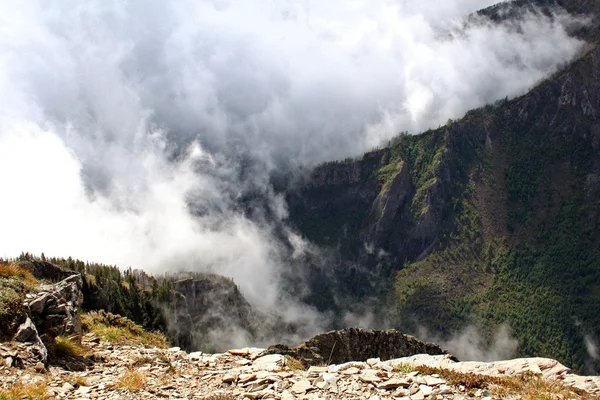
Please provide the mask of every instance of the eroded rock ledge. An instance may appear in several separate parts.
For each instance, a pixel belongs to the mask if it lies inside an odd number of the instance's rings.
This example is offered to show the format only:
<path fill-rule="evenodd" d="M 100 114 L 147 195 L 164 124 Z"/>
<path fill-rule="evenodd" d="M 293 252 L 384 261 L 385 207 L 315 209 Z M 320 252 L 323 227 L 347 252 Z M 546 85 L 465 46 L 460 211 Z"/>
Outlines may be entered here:
<path fill-rule="evenodd" d="M 291 356 L 301 362 L 306 366 L 328 364 L 336 364 L 354 361 L 365 361 L 371 358 L 379 358 L 383 360 L 387 360 L 419 354 L 440 355 L 447 354 L 441 347 L 433 343 L 424 342 L 395 330 L 366 330 L 358 328 L 348 328 L 338 331 L 331 331 L 327 333 L 317 335 L 297 347 L 291 348 L 283 344 L 271 346 L 266 350 L 268 354 L 282 354 Z M 457 361 L 454 357 L 450 357 Z"/>

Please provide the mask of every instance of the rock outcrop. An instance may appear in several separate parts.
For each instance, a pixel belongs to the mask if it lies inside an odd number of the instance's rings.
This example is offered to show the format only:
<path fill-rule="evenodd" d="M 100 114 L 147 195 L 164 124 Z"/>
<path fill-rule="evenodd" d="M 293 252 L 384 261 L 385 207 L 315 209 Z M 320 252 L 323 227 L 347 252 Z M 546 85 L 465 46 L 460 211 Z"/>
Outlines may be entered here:
<path fill-rule="evenodd" d="M 24 305 L 26 311 L 40 333 L 40 337 L 44 343 L 49 343 L 58 335 L 68 336 L 80 342 L 82 336 L 80 313 L 79 308 L 83 301 L 82 286 L 82 277 L 78 274 L 70 276 L 56 284 L 50 285 L 42 285 L 38 293 L 29 297 Z"/>
<path fill-rule="evenodd" d="M 378 358 L 386 360 L 418 354 L 428 354 L 433 355 L 448 354 L 441 347 L 435 344 L 421 341 L 412 336 L 404 334 L 395 330 L 366 330 L 358 328 L 348 328 L 317 335 L 297 347 L 291 348 L 285 345 L 277 345 L 269 347 L 267 352 L 271 354 L 283 354 L 291 356 L 306 365 L 320 365 L 333 363 L 335 364 L 353 361 L 365 361 L 371 358 Z"/>
<path fill-rule="evenodd" d="M 65 336 L 80 343 L 82 335 L 81 321 L 79 308 L 83 301 L 82 290 L 82 280 L 80 274 L 70 276 L 56 284 L 40 286 L 40 291 L 34 294 L 28 294 L 23 306 L 26 316 L 25 321 L 20 326 L 15 336 L 15 340 L 29 345 L 27 351 L 33 355 L 42 363 L 46 363 L 48 356 L 47 346 L 59 335 Z"/>

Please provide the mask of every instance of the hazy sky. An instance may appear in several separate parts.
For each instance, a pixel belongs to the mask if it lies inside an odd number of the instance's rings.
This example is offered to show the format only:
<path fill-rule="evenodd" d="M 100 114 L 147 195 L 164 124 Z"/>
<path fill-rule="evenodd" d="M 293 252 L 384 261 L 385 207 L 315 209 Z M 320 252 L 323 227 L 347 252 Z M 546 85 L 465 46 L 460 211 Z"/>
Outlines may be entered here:
<path fill-rule="evenodd" d="M 414 133 L 459 117 L 471 108 L 523 92 L 576 54 L 582 44 L 566 35 L 562 24 L 570 19 L 559 15 L 553 22 L 533 15 L 514 25 L 491 25 L 483 20 L 465 27 L 459 18 L 494 2 L 487 0 L 331 0 L 327 1 L 251 0 L 228 1 L 102 0 L 18 1 L 0 0 L 0 184 L 0 256 L 16 256 L 22 251 L 90 260 L 155 271 L 177 268 L 208 270 L 232 276 L 252 302 L 267 307 L 277 302 L 282 250 L 264 222 L 249 220 L 236 209 L 236 201 L 245 190 L 260 190 L 281 220 L 286 216 L 285 203 L 268 188 L 268 174 L 274 169 L 357 155 L 404 130 Z M 254 166 L 253 173 L 240 180 L 241 163 Z M 304 245 L 301 237 L 293 237 L 300 250 Z M 193 203 L 196 216 L 190 216 L 189 205 Z"/>

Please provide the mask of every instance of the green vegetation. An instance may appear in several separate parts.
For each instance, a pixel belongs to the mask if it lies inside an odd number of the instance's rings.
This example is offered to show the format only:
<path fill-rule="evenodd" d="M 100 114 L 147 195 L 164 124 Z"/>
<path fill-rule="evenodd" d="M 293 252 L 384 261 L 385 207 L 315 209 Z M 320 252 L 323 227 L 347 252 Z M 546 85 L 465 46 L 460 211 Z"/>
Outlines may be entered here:
<path fill-rule="evenodd" d="M 407 374 L 416 370 L 416 368 L 414 364 L 410 363 L 398 363 L 394 368 L 394 372 L 398 372 L 400 373 Z"/>
<path fill-rule="evenodd" d="M 395 163 L 395 162 L 386 165 L 380 168 L 376 173 L 377 179 L 382 186 L 390 183 L 397 176 L 400 171 L 402 167 L 402 163 Z"/>
<path fill-rule="evenodd" d="M 121 316 L 102 311 L 86 313 L 82 315 L 82 326 L 85 331 L 93 333 L 101 339 L 111 342 L 121 344 L 139 344 L 162 348 L 168 347 L 168 341 L 163 334 L 156 332 L 149 332 L 129 319 Z"/>
<path fill-rule="evenodd" d="M 37 282 L 30 272 L 20 267 L 17 263 L 9 262 L 0 262 L 0 339 L 8 338 L 13 334 L 19 322 L 23 302 L 27 293 L 33 290 Z"/>
<path fill-rule="evenodd" d="M 49 347 L 49 355 L 53 358 L 76 357 L 82 357 L 86 353 L 86 349 L 81 345 L 75 341 L 63 336 L 57 336 L 54 340 Z"/>

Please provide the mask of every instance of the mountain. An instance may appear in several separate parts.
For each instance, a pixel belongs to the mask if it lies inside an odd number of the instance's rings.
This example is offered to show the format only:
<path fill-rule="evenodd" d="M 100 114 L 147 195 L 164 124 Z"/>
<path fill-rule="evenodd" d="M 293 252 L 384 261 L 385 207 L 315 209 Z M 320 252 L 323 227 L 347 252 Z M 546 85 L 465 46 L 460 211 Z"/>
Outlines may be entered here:
<path fill-rule="evenodd" d="M 415 136 L 399 135 L 384 148 L 375 150 L 358 159 L 327 163 L 290 179 L 286 192 L 292 225 L 307 238 L 322 247 L 325 261 L 313 263 L 308 269 L 311 291 L 304 300 L 322 309 L 341 308 L 383 297 L 378 314 L 396 327 L 412 331 L 425 328 L 448 337 L 472 323 L 489 337 L 503 324 L 508 324 L 517 340 L 519 356 L 552 357 L 580 371 L 598 372 L 600 365 L 594 343 L 600 336 L 600 112 L 599 2 L 591 1 L 519 1 L 481 11 L 491 19 L 514 17 L 536 4 L 538 12 L 550 12 L 561 6 L 569 12 L 583 14 L 589 18 L 588 26 L 573 33 L 589 41 L 590 47 L 580 57 L 524 95 L 468 112 L 462 119 Z"/>
<path fill-rule="evenodd" d="M 522 18 L 528 13 L 543 13 L 555 19 L 561 9 L 587 22 L 571 24 L 570 33 L 590 43 L 578 58 L 522 96 L 470 111 L 461 119 L 417 135 L 400 134 L 383 147 L 357 158 L 331 162 L 278 178 L 274 188 L 287 199 L 290 227 L 310 242 L 310 252 L 282 261 L 291 267 L 281 273 L 286 282 L 284 295 L 304 301 L 333 318 L 333 328 L 348 326 L 347 311 L 357 316 L 372 314 L 370 320 L 387 328 L 394 327 L 409 332 L 427 331 L 445 340 L 474 325 L 488 338 L 508 325 L 518 342 L 518 355 L 555 358 L 578 371 L 595 373 L 600 370 L 597 345 L 600 335 L 600 146 L 600 3 L 590 0 L 519 0 L 484 9 L 466 23 L 485 23 Z M 166 331 L 175 343 L 186 349 L 223 349 L 236 345 L 235 338 L 260 345 L 281 334 L 298 335 L 299 327 L 253 310 L 233 281 L 211 274 L 175 274 L 153 277 L 139 270 L 121 271 L 115 267 L 69 259 L 34 260 L 27 254 L 20 260 L 45 277 L 56 266 L 81 272 L 84 310 L 104 309 L 128 317 L 148 329 Z M 271 223 L 268 204 L 263 215 L 254 216 L 247 210 L 259 210 L 270 194 L 251 193 L 240 197 L 240 211 Z M 26 294 L 23 286 L 2 294 L 13 304 Z M 1 326 L 13 328 L 16 320 L 9 306 L 0 311 L 11 322 Z M 273 227 L 281 230 L 282 248 L 290 230 L 287 225 Z"/>

